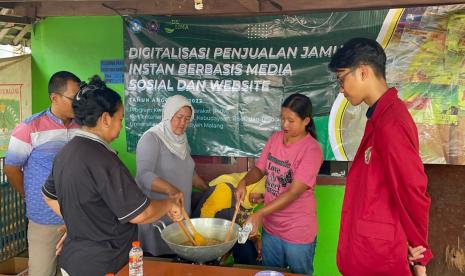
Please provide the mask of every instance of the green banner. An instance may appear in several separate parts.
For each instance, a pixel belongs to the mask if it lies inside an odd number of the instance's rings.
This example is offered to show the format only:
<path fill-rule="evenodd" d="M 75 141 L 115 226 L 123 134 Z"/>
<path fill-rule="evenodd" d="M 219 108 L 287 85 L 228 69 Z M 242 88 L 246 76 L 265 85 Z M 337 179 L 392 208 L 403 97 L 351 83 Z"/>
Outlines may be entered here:
<path fill-rule="evenodd" d="M 331 56 L 345 41 L 353 37 L 360 36 L 376 39 L 388 10 L 361 11 L 272 16 L 225 18 L 193 17 L 163 17 L 153 16 L 125 17 L 124 32 L 126 128 L 128 151 L 134 151 L 143 132 L 160 121 L 163 103 L 170 95 L 181 94 L 190 99 L 195 109 L 195 120 L 188 129 L 187 133 L 193 155 L 238 156 L 255 156 L 259 154 L 270 134 L 280 128 L 280 105 L 284 98 L 295 92 L 306 94 L 312 100 L 319 139 L 323 146 L 326 159 L 335 159 L 327 138 L 327 124 L 329 112 L 338 93 L 334 75 L 328 71 L 327 66 Z"/>

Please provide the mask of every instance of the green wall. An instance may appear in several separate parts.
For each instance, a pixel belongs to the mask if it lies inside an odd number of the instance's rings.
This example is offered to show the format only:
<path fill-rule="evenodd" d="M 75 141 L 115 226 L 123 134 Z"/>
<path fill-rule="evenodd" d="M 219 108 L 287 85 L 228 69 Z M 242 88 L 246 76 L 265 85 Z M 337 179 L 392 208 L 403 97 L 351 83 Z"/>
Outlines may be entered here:
<path fill-rule="evenodd" d="M 47 96 L 47 84 L 50 77 L 55 71 L 66 70 L 73 72 L 83 80 L 88 81 L 88 78 L 95 74 L 100 74 L 100 61 L 108 59 L 123 59 L 122 20 L 118 17 L 55 17 L 45 19 L 34 26 L 32 37 L 32 85 L 33 89 L 32 102 L 32 109 L 33 113 L 41 111 L 49 105 L 49 100 Z M 133 173 L 135 172 L 135 154 L 126 152 L 125 135 L 125 129 L 123 128 L 119 138 L 113 142 L 114 148 L 119 152 L 119 156 Z M 124 85 L 109 85 L 114 89 L 124 97 Z"/>
<path fill-rule="evenodd" d="M 314 262 L 315 271 L 314 276 L 333 276 L 340 275 L 337 269 L 336 262 L 336 253 L 339 230 L 341 209 L 344 193 L 344 186 L 328 185 L 317 185 L 315 195 L 316 193 L 317 206 L 318 228 L 317 244 Z"/>
<path fill-rule="evenodd" d="M 32 38 L 32 110 L 34 114 L 50 106 L 47 94 L 47 85 L 49 77 L 55 72 L 61 70 L 68 70 L 78 75 L 83 81 L 95 74 L 100 74 L 100 61 L 107 59 L 123 59 L 123 52 L 122 21 L 120 17 L 56 17 L 44 19 L 34 26 Z M 317 186 L 316 193 L 318 205 L 318 212 L 319 230 L 315 260 L 315 275 L 322 276 L 328 276 L 339 275 L 336 268 L 335 259 L 339 226 L 340 211 L 344 190 L 344 186 Z M 126 151 L 125 131 L 124 127 L 119 138 L 113 143 L 113 147 L 119 152 L 119 156 L 134 174 L 135 170 L 135 155 Z M 123 85 L 110 86 L 117 91 L 124 97 L 124 90 Z M 320 134 L 320 139 L 326 136 Z"/>

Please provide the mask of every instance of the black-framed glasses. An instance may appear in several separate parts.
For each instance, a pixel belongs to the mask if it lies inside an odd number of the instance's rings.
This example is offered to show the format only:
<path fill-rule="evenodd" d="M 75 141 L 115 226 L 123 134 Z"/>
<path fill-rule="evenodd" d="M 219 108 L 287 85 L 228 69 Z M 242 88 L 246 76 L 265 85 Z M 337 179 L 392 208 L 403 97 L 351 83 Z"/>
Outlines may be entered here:
<path fill-rule="evenodd" d="M 339 86 L 339 87 L 343 87 L 344 79 L 345 81 L 346 76 L 353 72 L 358 68 L 356 67 L 349 70 L 349 71 L 341 75 L 336 77 L 336 80 Z"/>

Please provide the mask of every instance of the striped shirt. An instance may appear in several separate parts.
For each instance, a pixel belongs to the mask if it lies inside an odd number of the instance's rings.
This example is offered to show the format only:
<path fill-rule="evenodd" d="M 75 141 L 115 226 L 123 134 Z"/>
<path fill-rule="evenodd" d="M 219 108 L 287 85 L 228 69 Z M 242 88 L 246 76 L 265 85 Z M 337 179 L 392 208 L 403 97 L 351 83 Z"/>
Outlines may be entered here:
<path fill-rule="evenodd" d="M 62 219 L 55 214 L 48 206 L 45 202 L 41 193 L 41 188 L 51 171 L 53 162 L 55 156 L 68 141 L 74 136 L 76 131 L 79 127 L 74 121 L 67 126 L 48 109 L 28 118 L 18 125 L 13 131 L 6 155 L 5 164 L 11 166 L 22 167 L 24 176 L 24 184 L 26 203 L 26 214 L 29 219 L 36 223 L 49 225 L 62 224 Z"/>

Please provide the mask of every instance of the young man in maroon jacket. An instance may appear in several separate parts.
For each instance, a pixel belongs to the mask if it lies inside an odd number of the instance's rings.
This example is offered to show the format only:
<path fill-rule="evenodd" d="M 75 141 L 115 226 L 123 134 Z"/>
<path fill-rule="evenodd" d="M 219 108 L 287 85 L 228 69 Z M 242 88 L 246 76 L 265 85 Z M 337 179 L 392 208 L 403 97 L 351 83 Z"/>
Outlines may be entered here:
<path fill-rule="evenodd" d="M 337 74 L 340 90 L 351 104 L 355 106 L 363 102 L 369 105 L 365 132 L 348 175 L 341 217 L 341 223 L 337 256 L 337 264 L 340 271 L 344 276 L 394 275 L 398 276 L 411 275 L 411 268 L 415 275 L 426 275 L 426 265 L 433 256 L 428 244 L 428 223 L 430 199 L 426 191 L 427 179 L 419 153 L 419 144 L 416 126 L 402 100 L 398 98 L 396 89 L 388 87 L 385 76 L 386 55 L 381 46 L 374 40 L 363 38 L 354 38 L 345 43 L 333 56 L 329 65 L 330 70 Z"/>

